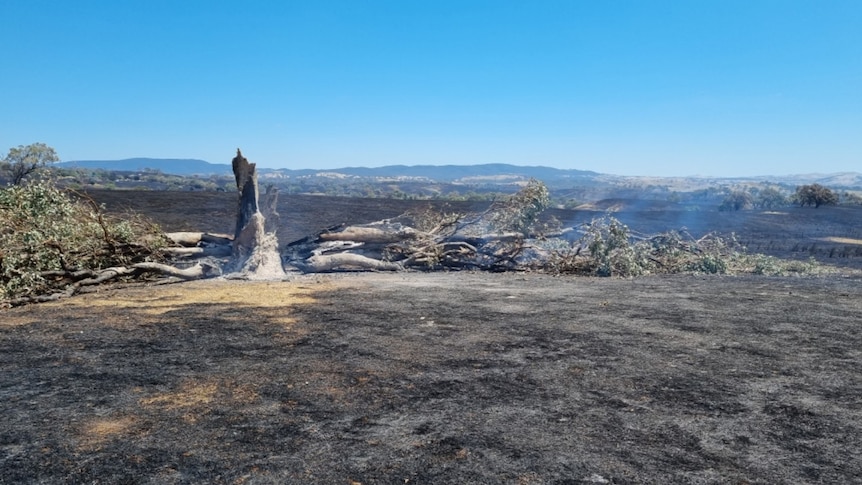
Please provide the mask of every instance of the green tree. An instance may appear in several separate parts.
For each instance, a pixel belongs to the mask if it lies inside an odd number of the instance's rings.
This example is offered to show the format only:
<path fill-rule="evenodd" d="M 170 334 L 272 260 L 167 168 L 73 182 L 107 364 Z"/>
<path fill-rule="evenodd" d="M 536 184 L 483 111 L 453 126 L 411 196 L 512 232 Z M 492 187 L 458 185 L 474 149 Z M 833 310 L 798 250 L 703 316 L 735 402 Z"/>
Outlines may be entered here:
<path fill-rule="evenodd" d="M 719 211 L 736 211 L 750 208 L 752 205 L 752 196 L 748 192 L 741 190 L 735 190 L 726 196 L 719 207 Z"/>
<path fill-rule="evenodd" d="M 846 191 L 841 194 L 840 199 L 840 204 L 853 205 L 862 205 L 862 196 L 858 193 Z"/>
<path fill-rule="evenodd" d="M 11 185 L 20 185 L 27 176 L 37 172 L 48 164 L 60 161 L 54 149 L 43 143 L 34 143 L 26 146 L 22 145 L 15 148 L 11 148 L 6 156 L 2 161 L 2 169 L 9 174 Z"/>
<path fill-rule="evenodd" d="M 755 205 L 763 209 L 773 209 L 785 206 L 788 204 L 787 197 L 778 189 L 774 187 L 766 187 L 759 191 L 755 201 Z"/>
<path fill-rule="evenodd" d="M 795 201 L 803 207 L 807 205 L 818 208 L 822 205 L 836 205 L 838 202 L 838 196 L 831 190 L 819 184 L 811 184 L 798 187 L 794 196 Z"/>

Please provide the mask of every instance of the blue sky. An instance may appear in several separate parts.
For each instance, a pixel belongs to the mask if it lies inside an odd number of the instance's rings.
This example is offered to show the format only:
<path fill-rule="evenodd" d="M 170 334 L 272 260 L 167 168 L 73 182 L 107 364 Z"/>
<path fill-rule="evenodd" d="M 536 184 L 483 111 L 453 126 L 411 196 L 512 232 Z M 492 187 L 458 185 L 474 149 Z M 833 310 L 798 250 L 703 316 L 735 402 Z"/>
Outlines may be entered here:
<path fill-rule="evenodd" d="M 250 160 L 266 167 L 317 168 L 390 165 L 507 163 L 583 169 L 625 175 L 777 175 L 817 172 L 862 171 L 862 1 L 797 0 L 565 1 L 220 1 L 170 0 L 92 1 L 0 0 L 0 150 L 37 141 L 54 146 L 62 159 L 193 158 L 227 164 L 239 146 Z"/>

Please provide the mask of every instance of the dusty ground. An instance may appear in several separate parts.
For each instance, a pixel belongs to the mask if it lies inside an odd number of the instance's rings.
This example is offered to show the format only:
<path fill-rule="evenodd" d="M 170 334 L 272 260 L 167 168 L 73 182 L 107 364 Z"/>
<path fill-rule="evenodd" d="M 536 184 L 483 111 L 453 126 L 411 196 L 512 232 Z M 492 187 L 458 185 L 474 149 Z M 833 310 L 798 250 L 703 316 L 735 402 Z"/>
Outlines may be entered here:
<path fill-rule="evenodd" d="M 0 312 L 0 483 L 279 483 L 362 484 L 499 483 L 859 483 L 862 476 L 862 280 L 848 278 L 656 277 L 627 280 L 552 277 L 528 274 L 415 273 L 291 277 L 292 281 L 265 283 L 211 281 L 109 291 Z"/>

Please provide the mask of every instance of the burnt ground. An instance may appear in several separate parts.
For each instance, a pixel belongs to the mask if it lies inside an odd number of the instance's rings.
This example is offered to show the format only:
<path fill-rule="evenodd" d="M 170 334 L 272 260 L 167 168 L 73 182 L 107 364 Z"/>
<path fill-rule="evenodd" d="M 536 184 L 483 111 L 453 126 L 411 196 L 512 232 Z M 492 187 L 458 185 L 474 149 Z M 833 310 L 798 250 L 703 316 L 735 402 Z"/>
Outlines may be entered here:
<path fill-rule="evenodd" d="M 557 277 L 534 274 L 417 273 L 292 276 L 285 282 L 208 281 L 99 291 L 59 302 L 0 311 L 0 483 L 346 483 L 549 483 L 862 483 L 862 337 L 860 333 L 862 282 L 855 271 L 856 277 L 794 278 L 672 276 L 627 280 Z M 736 213 L 630 210 L 614 214 L 637 231 L 651 233 L 686 227 L 697 236 L 709 231 L 734 232 L 752 250 L 792 258 L 814 258 L 847 270 L 862 268 L 862 208 L 836 207 Z M 111 211 L 132 209 L 156 219 L 165 230 L 231 232 L 236 194 L 102 191 L 92 194 Z M 426 202 L 282 195 L 281 244 L 335 224 L 371 222 L 423 206 Z M 550 211 L 565 223 L 586 222 L 601 212 Z M 476 206 L 453 204 L 460 211 Z"/>
<path fill-rule="evenodd" d="M 750 251 L 788 259 L 807 260 L 812 257 L 824 264 L 841 268 L 862 269 L 862 206 L 847 206 L 812 208 L 789 207 L 773 211 L 741 211 L 735 212 L 671 210 L 653 210 L 662 205 L 652 201 L 630 201 L 623 209 L 612 214 L 636 232 L 649 234 L 685 229 L 697 238 L 711 232 L 727 235 L 734 233 L 739 241 Z M 282 245 L 338 224 L 361 224 L 393 217 L 431 205 L 459 212 L 482 211 L 488 203 L 454 202 L 436 202 L 388 199 L 364 199 L 307 195 L 283 195 L 279 197 L 278 210 L 281 216 L 278 233 Z M 179 192 L 94 190 L 90 194 L 110 212 L 134 211 L 153 218 L 167 231 L 204 231 L 233 234 L 237 194 L 224 192 Z M 552 216 L 566 226 L 573 226 L 603 216 L 607 213 L 599 210 L 576 210 L 548 209 L 544 215 Z"/>
<path fill-rule="evenodd" d="M 0 483 L 286 483 L 355 484 L 506 483 L 517 484 L 640 483 L 859 483 L 862 476 L 862 280 L 851 278 L 649 277 L 630 280 L 556 277 L 535 274 L 403 273 L 296 276 L 285 282 L 200 281 L 175 285 L 105 290 L 59 302 L 4 310 L 0 315 Z"/>

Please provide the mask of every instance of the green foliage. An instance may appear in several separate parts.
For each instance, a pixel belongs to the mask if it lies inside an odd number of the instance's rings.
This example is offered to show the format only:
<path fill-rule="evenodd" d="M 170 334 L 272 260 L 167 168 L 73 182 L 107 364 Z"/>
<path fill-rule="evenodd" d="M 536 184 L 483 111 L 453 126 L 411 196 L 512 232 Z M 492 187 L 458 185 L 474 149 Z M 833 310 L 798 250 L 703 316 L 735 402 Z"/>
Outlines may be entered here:
<path fill-rule="evenodd" d="M 556 273 L 569 274 L 590 274 L 600 276 L 630 277 L 651 274 L 697 273 L 702 274 L 737 274 L 746 273 L 768 275 L 817 274 L 827 271 L 813 259 L 806 262 L 782 260 L 760 254 L 746 254 L 733 235 L 723 237 L 712 233 L 696 240 L 685 232 L 672 231 L 648 237 L 634 237 L 626 225 L 610 215 L 590 222 L 576 249 L 557 250 L 549 260 L 546 269 Z"/>
<path fill-rule="evenodd" d="M 803 207 L 807 205 L 817 208 L 823 205 L 838 205 L 838 196 L 831 190 L 819 184 L 811 184 L 798 187 L 794 196 L 794 201 L 798 203 Z"/>
<path fill-rule="evenodd" d="M 0 189 L 0 220 L 5 221 L 0 233 L 0 298 L 4 299 L 27 295 L 42 294 L 57 288 L 62 282 L 47 276 L 84 270 L 95 270 L 147 260 L 160 260 L 159 249 L 165 242 L 156 226 L 140 219 L 121 220 L 106 216 L 94 202 L 74 198 L 49 182 L 41 181 L 22 186 L 18 185 Z"/>
<path fill-rule="evenodd" d="M 807 261 L 795 260 L 784 260 L 771 256 L 760 254 L 754 254 L 750 255 L 741 255 L 737 263 L 743 269 L 739 272 L 749 272 L 753 274 L 769 276 L 812 275 L 818 275 L 830 272 L 827 268 L 821 265 L 813 258 L 809 258 Z"/>
<path fill-rule="evenodd" d="M 589 253 L 592 259 L 590 266 L 593 273 L 600 276 L 637 276 L 649 273 L 653 266 L 651 262 L 647 257 L 648 253 L 643 246 L 631 243 L 629 227 L 612 217 L 606 218 L 592 223 L 586 233 Z"/>
<path fill-rule="evenodd" d="M 492 225 L 499 230 L 520 232 L 526 235 L 532 231 L 539 218 L 540 214 L 550 206 L 550 197 L 548 188 L 543 182 L 531 178 L 524 187 L 514 194 L 494 204 L 490 210 Z"/>
<path fill-rule="evenodd" d="M 754 205 L 762 209 L 775 209 L 788 205 L 788 199 L 783 192 L 774 187 L 766 187 L 758 191 L 754 203 Z"/>
<path fill-rule="evenodd" d="M 48 164 L 60 161 L 54 149 L 43 143 L 35 143 L 27 146 L 22 145 L 16 148 L 11 148 L 0 166 L 9 175 L 11 185 L 20 185 L 26 177 L 37 172 Z"/>
<path fill-rule="evenodd" d="M 585 267 L 592 273 L 599 276 L 619 276 L 628 277 L 659 273 L 693 273 L 722 274 L 728 272 L 730 261 L 735 255 L 737 243 L 734 238 L 727 239 L 711 234 L 698 240 L 683 232 L 671 231 L 650 237 L 636 238 L 632 236 L 628 227 L 613 217 L 607 216 L 605 218 L 593 221 L 582 239 L 589 251 L 589 260 Z"/>
<path fill-rule="evenodd" d="M 719 207 L 719 211 L 737 211 L 751 208 L 753 204 L 752 196 L 748 192 L 741 190 L 735 190 L 726 196 Z"/>
<path fill-rule="evenodd" d="M 846 205 L 862 205 L 862 195 L 856 192 L 845 191 L 841 194 L 840 199 L 840 203 Z"/>

